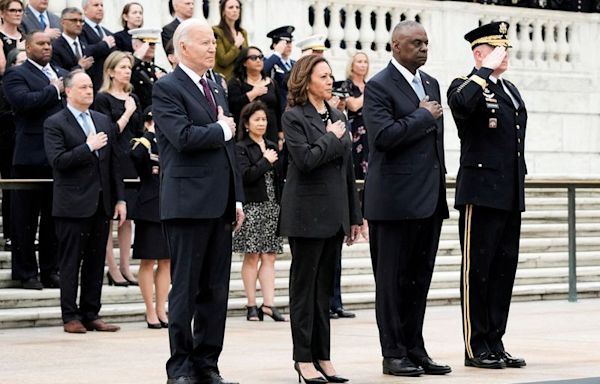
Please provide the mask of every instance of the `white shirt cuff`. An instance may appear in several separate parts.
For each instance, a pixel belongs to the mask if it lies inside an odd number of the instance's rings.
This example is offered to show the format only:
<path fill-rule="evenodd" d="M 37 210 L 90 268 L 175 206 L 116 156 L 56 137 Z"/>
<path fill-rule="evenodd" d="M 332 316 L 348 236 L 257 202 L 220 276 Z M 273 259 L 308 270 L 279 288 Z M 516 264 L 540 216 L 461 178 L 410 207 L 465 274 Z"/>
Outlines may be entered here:
<path fill-rule="evenodd" d="M 236 201 L 236 209 L 239 209 L 237 208 L 243 209 L 243 205 L 242 202 L 240 202 Z"/>
<path fill-rule="evenodd" d="M 221 121 L 217 121 L 221 127 L 223 131 L 224 135 L 224 140 L 227 141 L 231 140 L 233 135 L 230 128 L 225 122 Z"/>

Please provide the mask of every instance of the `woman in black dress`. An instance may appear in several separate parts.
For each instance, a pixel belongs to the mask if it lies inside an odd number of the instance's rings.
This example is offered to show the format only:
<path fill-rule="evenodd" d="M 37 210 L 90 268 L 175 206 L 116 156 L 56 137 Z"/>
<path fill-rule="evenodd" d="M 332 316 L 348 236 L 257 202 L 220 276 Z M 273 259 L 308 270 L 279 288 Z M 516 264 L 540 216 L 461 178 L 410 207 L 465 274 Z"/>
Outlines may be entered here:
<path fill-rule="evenodd" d="M 121 23 L 124 29 L 114 34 L 115 43 L 118 50 L 134 53 L 132 45 L 132 37 L 129 33 L 129 30 L 143 27 L 143 8 L 141 4 L 137 2 L 131 2 L 124 5 L 121 15 Z"/>
<path fill-rule="evenodd" d="M 0 17 L 1 21 L 0 30 L 0 46 L 2 49 L 0 52 L 0 76 L 3 75 L 7 67 L 6 56 L 12 49 L 19 48 L 24 48 L 25 35 L 20 30 L 20 26 L 23 17 L 24 5 L 20 0 L 0 0 Z"/>
<path fill-rule="evenodd" d="M 146 320 L 148 328 L 154 329 L 167 328 L 168 322 L 165 307 L 170 285 L 170 261 L 165 239 L 161 227 L 159 209 L 159 155 L 151 109 L 149 106 L 144 112 L 144 135 L 140 138 L 134 138 L 131 154 L 140 178 L 140 187 L 136 203 L 131 207 L 132 217 L 135 222 L 135 243 L 133 253 L 133 259 L 140 259 L 140 265 L 138 279 L 139 284 L 146 308 Z M 156 304 L 152 303 L 154 294 L 156 295 Z M 157 264 L 157 270 L 154 274 L 154 264 Z"/>
<path fill-rule="evenodd" d="M 108 56 L 104 64 L 103 84 L 96 96 L 93 109 L 110 116 L 117 125 L 119 130 L 117 138 L 117 143 L 121 153 L 122 161 L 120 165 L 122 174 L 124 179 L 136 179 L 138 175 L 133 162 L 129 155 L 131 147 L 131 140 L 143 135 L 143 126 L 142 113 L 138 99 L 132 92 L 133 88 L 130 83 L 132 67 L 134 60 L 130 52 L 115 51 Z M 120 267 L 118 267 L 113 253 L 113 237 L 109 235 L 106 252 L 106 261 L 109 269 L 107 275 L 108 282 L 119 286 L 136 285 L 138 284 L 130 270 L 129 259 L 131 255 L 132 233 L 131 218 L 128 213 L 128 220 L 118 228 L 118 236 L 120 252 Z M 136 198 L 136 187 L 126 189 L 126 199 L 128 207 L 133 206 Z"/>
<path fill-rule="evenodd" d="M 368 167 L 368 157 L 369 151 L 367 133 L 363 120 L 362 112 L 364 97 L 363 95 L 369 68 L 369 63 L 368 56 L 362 52 L 357 52 L 350 59 L 347 72 L 348 79 L 352 81 L 353 86 L 351 92 L 351 96 L 347 98 L 346 105 L 348 112 L 348 117 L 351 127 L 351 131 L 353 143 L 353 157 L 356 179 L 360 180 L 364 180 Z"/>
<path fill-rule="evenodd" d="M 315 55 L 301 57 L 292 69 L 288 83 L 288 110 L 283 114 L 282 123 L 289 155 L 289 163 L 286 180 L 282 195 L 280 229 L 281 235 L 288 236 L 292 257 L 290 272 L 290 314 L 292 333 L 294 367 L 306 383 L 335 382 L 345 382 L 349 380 L 338 376 L 330 358 L 329 300 L 333 292 L 336 262 L 346 234 L 348 244 L 353 243 L 359 232 L 362 221 L 352 165 L 351 140 L 346 128 L 343 113 L 329 107 L 327 102 L 332 96 L 333 79 L 330 66 L 325 58 Z"/>
<path fill-rule="evenodd" d="M 252 46 L 247 48 L 242 49 L 238 58 L 235 63 L 234 72 L 234 76 L 228 83 L 228 97 L 230 110 L 236 123 L 239 127 L 240 113 L 243 107 L 252 101 L 259 100 L 263 102 L 267 108 L 267 116 L 268 122 L 265 137 L 268 140 L 277 143 L 280 136 L 283 137 L 281 129 L 281 113 L 279 93 L 275 83 L 268 77 L 264 74 L 264 56 L 261 50 L 256 47 Z M 240 137 L 244 130 L 238 130 L 238 137 Z"/>
<path fill-rule="evenodd" d="M 233 235 L 233 252 L 245 253 L 241 273 L 247 298 L 247 320 L 252 321 L 262 320 L 265 313 L 276 321 L 286 320 L 274 305 L 275 260 L 277 255 L 283 252 L 283 240 L 277 233 L 279 213 L 279 205 L 282 182 L 281 173 L 281 164 L 278 159 L 277 144 L 264 138 L 267 127 L 267 106 L 258 100 L 244 106 L 240 118 L 240 129 L 244 136 L 236 145 L 240 171 L 242 176 L 246 201 L 244 205 L 245 219 L 239 231 Z M 256 283 L 259 279 L 264 304 L 257 309 L 256 298 Z"/>

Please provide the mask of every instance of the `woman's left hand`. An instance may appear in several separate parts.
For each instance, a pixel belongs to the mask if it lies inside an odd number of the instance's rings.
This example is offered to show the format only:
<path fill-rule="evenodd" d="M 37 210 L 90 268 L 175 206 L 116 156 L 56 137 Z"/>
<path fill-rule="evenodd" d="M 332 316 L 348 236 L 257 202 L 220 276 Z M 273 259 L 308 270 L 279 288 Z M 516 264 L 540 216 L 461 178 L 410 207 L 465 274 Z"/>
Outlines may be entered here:
<path fill-rule="evenodd" d="M 349 246 L 353 244 L 355 244 L 354 243 L 358 237 L 361 231 L 361 226 L 357 225 L 353 225 L 351 226 L 350 237 L 349 235 L 346 239 L 346 244 Z"/>

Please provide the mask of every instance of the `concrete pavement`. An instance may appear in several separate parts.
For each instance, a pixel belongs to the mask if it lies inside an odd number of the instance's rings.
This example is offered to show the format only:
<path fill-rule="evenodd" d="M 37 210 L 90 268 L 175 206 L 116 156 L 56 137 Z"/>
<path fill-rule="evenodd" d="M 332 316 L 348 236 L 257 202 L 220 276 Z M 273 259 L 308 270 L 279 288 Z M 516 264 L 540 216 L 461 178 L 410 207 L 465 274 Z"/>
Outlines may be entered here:
<path fill-rule="evenodd" d="M 486 370 L 463 367 L 460 306 L 440 306 L 428 308 L 425 326 L 426 343 L 432 359 L 451 365 L 454 371 L 449 375 L 441 377 L 427 376 L 416 378 L 401 378 L 382 375 L 378 335 L 373 310 L 358 311 L 357 319 L 332 320 L 332 359 L 339 373 L 352 379 L 351 383 L 399 383 L 434 384 L 482 383 L 489 384 L 512 383 L 525 383 L 587 378 L 586 384 L 600 383 L 600 299 L 570 303 L 563 301 L 549 301 L 513 303 L 505 343 L 508 351 L 527 360 L 528 366 L 522 369 Z M 88 333 L 84 335 L 67 334 L 57 327 L 0 330 L 0 384 L 23 384 L 36 383 L 61 384 L 132 383 L 157 384 L 166 382 L 164 364 L 169 354 L 167 330 L 148 330 L 143 323 L 124 323 L 121 331 L 114 334 Z M 290 324 L 274 323 L 267 318 L 263 323 L 251 323 L 240 317 L 228 319 L 224 350 L 219 364 L 224 377 L 244 384 L 265 383 L 296 383 L 297 377 L 292 369 Z"/>

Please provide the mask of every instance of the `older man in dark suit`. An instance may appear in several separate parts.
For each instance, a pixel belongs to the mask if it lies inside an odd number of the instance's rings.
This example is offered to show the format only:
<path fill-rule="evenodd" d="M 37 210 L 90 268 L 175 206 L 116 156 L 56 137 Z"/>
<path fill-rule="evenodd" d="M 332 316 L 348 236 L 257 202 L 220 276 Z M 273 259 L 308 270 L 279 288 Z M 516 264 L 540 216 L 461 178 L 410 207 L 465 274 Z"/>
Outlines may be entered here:
<path fill-rule="evenodd" d="M 94 58 L 88 55 L 87 43 L 83 42 L 79 37 L 81 35 L 84 23 L 83 14 L 78 8 L 72 7 L 64 8 L 61 14 L 61 24 L 63 28 L 63 32 L 61 36 L 54 40 L 52 44 L 53 48 L 52 63 L 68 70 L 73 70 L 79 68 L 87 70 L 91 67 L 94 62 Z"/>
<path fill-rule="evenodd" d="M 161 157 L 161 177 L 160 210 L 171 259 L 172 289 L 169 296 L 169 332 L 171 356 L 167 363 L 168 383 L 225 383 L 219 373 L 217 362 L 222 349 L 226 318 L 231 262 L 232 223 L 239 227 L 244 218 L 241 203 L 243 196 L 241 179 L 237 167 L 234 142 L 235 124 L 232 118 L 226 116 L 227 105 L 223 90 L 216 84 L 205 79 L 206 71 L 214 65 L 216 50 L 216 41 L 211 27 L 200 20 L 190 19 L 181 23 L 173 37 L 175 52 L 180 61 L 175 71 L 159 79 L 154 86 L 153 99 L 153 111 Z"/>
<path fill-rule="evenodd" d="M 44 31 L 49 35 L 51 39 L 55 39 L 59 37 L 61 32 L 61 27 L 59 17 L 53 13 L 48 11 L 49 0 L 29 0 L 28 4 L 24 11 L 22 23 L 23 33 L 28 34 L 34 31 Z"/>
<path fill-rule="evenodd" d="M 103 0 L 82 0 L 82 5 L 85 21 L 81 35 L 85 43 L 87 43 L 87 56 L 94 56 L 94 62 L 87 72 L 92 79 L 95 92 L 101 87 L 103 79 L 103 66 L 106 58 L 115 48 L 116 43 L 113 34 L 108 29 L 104 28 L 101 24 L 104 17 L 104 11 Z"/>
<path fill-rule="evenodd" d="M 111 216 L 119 217 L 119 226 L 126 220 L 126 206 L 124 200 L 124 185 L 119 169 L 118 151 L 115 150 L 116 136 L 115 127 L 108 116 L 88 110 L 93 101 L 93 87 L 90 77 L 80 69 L 67 75 L 64 80 L 68 107 L 48 118 L 44 124 L 44 138 L 47 157 L 53 169 L 54 183 L 53 215 L 56 221 L 57 235 L 59 239 L 59 250 L 61 281 L 61 310 L 65 333 L 84 333 L 92 330 L 111 332 L 119 330 L 118 326 L 106 323 L 99 318 L 100 304 L 104 266 L 104 257 Z M 78 282 L 81 271 L 81 293 L 78 307 L 77 302 Z"/>
<path fill-rule="evenodd" d="M 389 65 L 367 82 L 363 112 L 371 153 L 365 188 L 365 216 L 368 220 L 372 262 L 376 281 L 376 313 L 382 350 L 384 375 L 417 376 L 421 374 L 445 374 L 451 371 L 450 367 L 438 364 L 431 360 L 425 348 L 422 332 L 428 290 L 430 285 L 443 220 L 449 216 L 446 200 L 442 110 L 438 80 L 417 69 L 426 63 L 429 41 L 424 29 L 418 22 L 404 21 L 394 27 L 391 41 L 393 57 Z"/>
<path fill-rule="evenodd" d="M 163 27 L 161 34 L 162 45 L 166 52 L 167 43 L 172 39 L 175 31 L 181 22 L 187 20 L 193 16 L 194 8 L 194 0 L 173 0 L 172 3 L 173 7 L 174 19 Z"/>
<path fill-rule="evenodd" d="M 12 175 L 14 178 L 31 179 L 52 179 L 52 171 L 48 163 L 44 148 L 43 133 L 43 123 L 46 118 L 62 108 L 61 94 L 63 90 L 62 76 L 68 73 L 61 68 L 50 66 L 52 48 L 49 35 L 40 31 L 36 31 L 27 36 L 26 45 L 27 61 L 20 66 L 8 69 L 3 80 L 4 92 L 15 113 L 16 136 Z M 57 273 L 56 240 L 54 225 L 51 215 L 52 201 L 52 191 L 49 185 L 41 189 L 13 191 L 12 196 L 12 278 L 22 282 L 23 288 L 30 289 L 59 288 L 59 278 Z M 38 225 L 39 218 L 39 274 L 34 245 Z"/>

